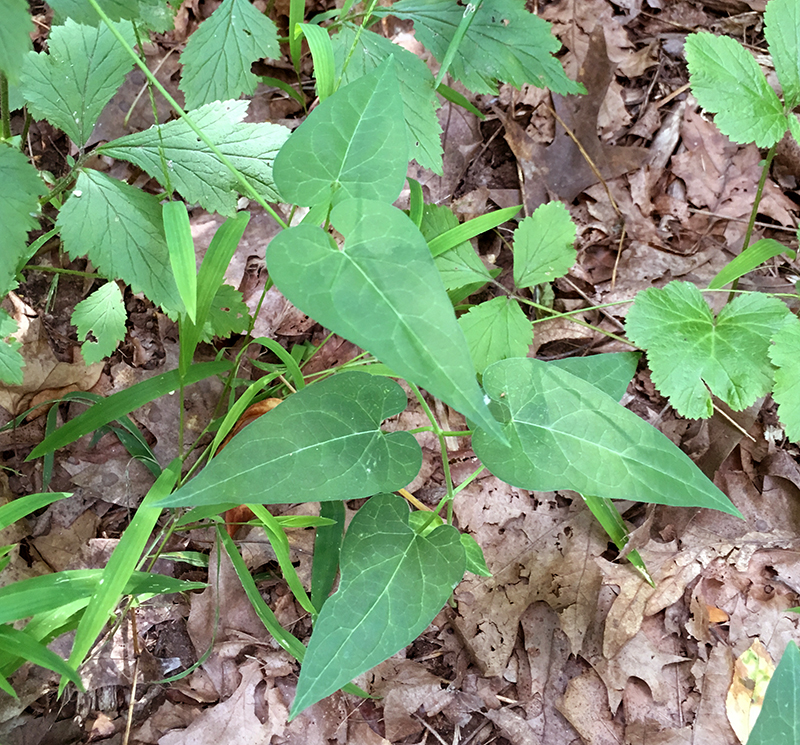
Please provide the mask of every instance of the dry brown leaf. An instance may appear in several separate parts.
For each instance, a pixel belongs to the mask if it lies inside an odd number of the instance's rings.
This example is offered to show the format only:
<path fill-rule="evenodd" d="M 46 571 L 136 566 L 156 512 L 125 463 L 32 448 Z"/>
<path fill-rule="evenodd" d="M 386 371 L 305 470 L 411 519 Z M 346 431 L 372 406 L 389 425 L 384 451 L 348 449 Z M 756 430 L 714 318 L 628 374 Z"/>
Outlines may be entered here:
<path fill-rule="evenodd" d="M 623 726 L 612 719 L 605 684 L 594 670 L 589 668 L 579 676 L 570 680 L 562 701 L 558 706 L 559 710 L 578 732 L 586 745 L 623 745 Z"/>
<path fill-rule="evenodd" d="M 656 592 L 630 564 L 614 564 L 599 558 L 595 561 L 602 569 L 603 583 L 618 586 L 619 592 L 606 619 L 603 643 L 603 656 L 608 659 L 615 657 L 619 652 L 638 632 L 641 627 L 648 599 Z"/>

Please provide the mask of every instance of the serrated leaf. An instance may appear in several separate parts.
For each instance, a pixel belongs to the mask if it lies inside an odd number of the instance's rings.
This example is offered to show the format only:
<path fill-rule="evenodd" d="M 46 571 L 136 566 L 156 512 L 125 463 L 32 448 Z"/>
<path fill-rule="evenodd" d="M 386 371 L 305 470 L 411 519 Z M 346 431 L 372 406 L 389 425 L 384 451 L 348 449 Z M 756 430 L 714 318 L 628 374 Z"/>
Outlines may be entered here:
<path fill-rule="evenodd" d="M 606 353 L 583 357 L 572 357 L 559 360 L 554 360 L 548 363 L 585 380 L 618 402 L 623 397 L 635 373 L 641 353 L 637 352 L 620 352 L 618 353 Z"/>
<path fill-rule="evenodd" d="M 159 197 L 144 192 L 96 171 L 88 170 L 80 173 L 74 190 L 60 212 L 57 221 L 66 250 L 72 258 L 87 255 L 102 274 L 108 278 L 121 279 L 131 286 L 135 292 L 143 292 L 152 301 L 168 310 L 183 311 L 171 267 L 163 227 Z"/>
<path fill-rule="evenodd" d="M 682 416 L 690 418 L 706 418 L 713 414 L 712 394 L 716 395 L 736 411 L 744 409 L 772 388 L 773 372 L 767 353 L 771 339 L 791 315 L 786 306 L 776 298 L 757 293 L 738 296 L 724 307 L 716 319 L 698 289 L 689 282 L 672 282 L 662 289 L 652 288 L 638 294 L 626 318 L 626 333 L 636 345 L 646 350 L 654 384 Z"/>
<path fill-rule="evenodd" d="M 115 281 L 109 281 L 75 306 L 71 320 L 77 328 L 79 341 L 84 342 L 81 349 L 85 362 L 89 364 L 100 361 L 114 351 L 119 341 L 124 338 L 126 329 L 125 325 L 126 315 L 122 295 Z"/>
<path fill-rule="evenodd" d="M 382 494 L 372 498 L 358 512 L 350 524 L 341 548 L 341 578 L 338 591 L 326 601 L 315 624 L 302 666 L 290 717 L 339 689 L 344 684 L 383 661 L 418 637 L 441 609 L 465 572 L 465 554 L 458 531 L 451 526 L 440 526 L 423 538 L 410 527 L 408 506 L 400 496 Z"/>
<path fill-rule="evenodd" d="M 764 33 L 782 90 L 786 108 L 792 110 L 800 100 L 800 32 L 800 5 L 794 0 L 769 0 L 764 13 Z"/>
<path fill-rule="evenodd" d="M 283 199 L 290 203 L 305 206 L 333 203 L 349 198 L 370 198 L 392 203 L 400 193 L 405 179 L 408 161 L 407 139 L 403 117 L 404 110 L 392 59 L 388 59 L 373 72 L 341 88 L 319 105 L 292 134 L 275 159 L 274 170 L 275 182 Z"/>
<path fill-rule="evenodd" d="M 21 152 L 12 146 L 0 143 L 0 223 L 3 227 L 2 261 L 0 261 L 0 296 L 4 296 L 16 286 L 17 264 L 24 258 L 26 251 L 26 239 L 28 231 L 38 227 L 38 222 L 34 216 L 38 209 L 38 199 L 46 190 L 36 171 Z"/>
<path fill-rule="evenodd" d="M 577 255 L 574 245 L 576 237 L 576 228 L 567 209 L 563 203 L 555 201 L 541 205 L 528 217 L 523 219 L 514 233 L 514 280 L 516 285 L 521 288 L 552 281 L 567 274 L 575 262 Z"/>
<path fill-rule="evenodd" d="M 154 12 L 155 8 L 165 4 L 165 0 L 98 0 L 98 5 L 109 17 L 112 21 L 127 20 L 138 20 Z M 102 25 L 102 20 L 91 5 L 85 0 L 48 0 L 48 4 L 52 7 L 59 18 L 70 18 L 78 23 L 94 26 Z"/>
<path fill-rule="evenodd" d="M 494 0 L 485 3 L 478 9 L 450 67 L 450 73 L 471 90 L 479 93 L 496 94 L 498 81 L 508 83 L 520 89 L 524 83 L 548 88 L 557 93 L 564 94 L 586 92 L 580 84 L 568 79 L 560 63 L 553 55 L 562 45 L 552 34 L 550 24 L 525 10 L 525 0 Z M 390 15 L 414 21 L 415 35 L 441 62 L 465 12 L 464 6 L 449 0 L 402 0 L 391 7 Z"/>
<path fill-rule="evenodd" d="M 162 147 L 169 172 L 170 186 L 181 194 L 187 202 L 199 202 L 204 209 L 233 216 L 240 187 L 238 181 L 207 147 L 197 140 L 196 135 L 183 120 L 176 120 L 163 125 L 156 125 L 145 131 L 122 137 L 98 148 L 100 153 L 136 164 L 167 188 L 159 148 Z M 239 171 L 243 173 L 265 199 L 275 201 L 278 197 L 272 174 L 274 158 L 289 136 L 289 130 L 279 125 L 242 123 L 249 101 L 226 101 L 211 103 L 191 113 L 192 119 Z"/>
<path fill-rule="evenodd" d="M 8 338 L 18 330 L 17 322 L 4 310 L 0 308 L 0 381 L 12 385 L 21 385 L 23 381 L 23 374 L 24 360 L 19 352 L 20 342 Z"/>
<path fill-rule="evenodd" d="M 3 20 L 0 26 L 0 71 L 4 72 L 9 81 L 14 85 L 18 82 L 25 55 L 32 48 L 30 34 L 34 28 L 30 15 L 27 2 L 23 0 L 0 0 L 0 16 Z"/>
<path fill-rule="evenodd" d="M 370 496 L 381 491 L 402 488 L 415 477 L 421 464 L 421 451 L 413 436 L 406 432 L 383 433 L 379 425 L 386 418 L 402 411 L 407 405 L 406 395 L 394 381 L 360 372 L 345 372 L 306 387 L 291 396 L 278 406 L 249 425 L 194 479 L 160 502 L 158 506 L 194 506 L 225 502 L 266 504 L 321 501 Z"/>
<path fill-rule="evenodd" d="M 775 745 L 779 743 L 796 743 L 800 738 L 800 702 L 798 702 L 797 692 L 800 685 L 800 652 L 795 642 L 790 640 L 770 681 L 766 691 L 760 713 L 747 740 L 748 745 Z"/>
<path fill-rule="evenodd" d="M 753 142 L 760 147 L 770 147 L 781 139 L 789 124 L 781 103 L 751 54 L 730 37 L 718 37 L 706 32 L 688 35 L 685 45 L 685 54 L 689 68 L 692 91 L 702 107 L 715 114 L 715 123 L 722 133 L 741 145 Z"/>
<path fill-rule="evenodd" d="M 246 0 L 225 0 L 199 27 L 191 36 L 181 57 L 183 71 L 180 86 L 186 97 L 186 107 L 190 110 L 211 102 L 238 98 L 243 93 L 252 94 L 259 80 L 250 70 L 252 63 L 261 58 L 276 58 L 280 54 L 276 28 L 273 22 Z"/>
<path fill-rule="evenodd" d="M 343 83 L 347 84 L 371 72 L 388 57 L 393 55 L 404 108 L 404 116 L 407 132 L 409 157 L 415 159 L 422 167 L 431 169 L 440 176 L 443 172 L 441 135 L 442 130 L 435 112 L 439 106 L 434 87 L 434 77 L 423 61 L 413 54 L 382 36 L 371 31 L 363 30 L 358 38 L 358 42 L 342 78 Z M 332 37 L 337 76 L 341 74 L 344 61 L 350 53 L 357 31 L 353 24 L 344 24 L 340 32 Z"/>
<path fill-rule="evenodd" d="M 526 357 L 533 338 L 533 324 L 523 313 L 517 301 L 506 297 L 496 297 L 473 307 L 457 320 L 465 336 L 476 371 L 480 374 L 492 363 L 512 357 Z"/>
<path fill-rule="evenodd" d="M 282 231 L 268 246 L 266 259 L 270 275 L 287 298 L 311 317 L 378 357 L 398 375 L 419 385 L 464 414 L 499 432 L 479 390 L 466 343 L 423 236 L 403 212 L 384 202 L 354 199 L 339 203 L 331 212 L 331 223 L 346 239 L 341 251 L 320 228 L 305 224 Z"/>
<path fill-rule="evenodd" d="M 800 322 L 795 319 L 790 321 L 775 334 L 772 345 L 769 349 L 769 355 L 772 362 L 777 368 L 774 374 L 774 382 L 773 397 L 778 404 L 778 416 L 785 428 L 787 437 L 793 442 L 800 442 Z"/>
<path fill-rule="evenodd" d="M 473 447 L 481 462 L 495 475 L 511 485 L 530 490 L 549 491 L 568 489 L 609 499 L 627 499 L 649 503 L 712 508 L 740 517 L 730 501 L 697 467 L 691 460 L 660 432 L 589 383 L 557 367 L 535 359 L 505 359 L 487 368 L 483 378 L 485 389 L 505 422 L 504 431 L 510 443 L 506 446 L 479 428 L 473 436 Z"/>
<path fill-rule="evenodd" d="M 219 286 L 209 310 L 207 319 L 203 329 L 202 340 L 208 342 L 216 336 L 224 339 L 236 333 L 243 333 L 247 330 L 250 321 L 249 310 L 242 298 L 242 293 L 229 285 L 224 283 Z"/>
<path fill-rule="evenodd" d="M 52 27 L 49 42 L 49 54 L 31 52 L 26 58 L 21 77 L 21 90 L 34 117 L 43 118 L 66 133 L 79 148 L 85 145 L 102 110 L 115 93 L 135 64 L 105 24 L 97 27 L 83 26 L 68 18 L 63 26 Z M 128 22 L 121 22 L 117 29 L 131 46 L 136 42 L 132 25 Z"/>
<path fill-rule="evenodd" d="M 457 289 L 479 282 L 483 283 L 491 280 L 491 275 L 473 248 L 469 241 L 464 241 L 435 257 L 434 261 L 447 290 Z M 424 204 L 420 230 L 428 243 L 449 230 L 459 226 L 458 219 L 446 205 Z"/>

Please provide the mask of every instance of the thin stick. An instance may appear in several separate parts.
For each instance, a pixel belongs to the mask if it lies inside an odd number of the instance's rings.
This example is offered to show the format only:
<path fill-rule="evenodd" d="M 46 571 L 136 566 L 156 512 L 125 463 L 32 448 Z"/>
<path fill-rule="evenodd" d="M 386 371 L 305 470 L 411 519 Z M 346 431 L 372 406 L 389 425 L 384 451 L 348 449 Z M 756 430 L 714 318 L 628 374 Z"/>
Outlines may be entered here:
<path fill-rule="evenodd" d="M 133 676 L 126 725 L 122 745 L 128 745 L 129 741 L 134 709 L 138 675 L 140 652 L 138 642 L 138 634 L 135 609 L 131 609 L 131 627 L 135 661 L 134 663 Z"/>
<path fill-rule="evenodd" d="M 756 443 L 756 439 L 751 435 L 737 422 L 712 402 L 713 409 L 729 422 L 732 426 L 744 436 L 751 440 L 754 443 Z"/>

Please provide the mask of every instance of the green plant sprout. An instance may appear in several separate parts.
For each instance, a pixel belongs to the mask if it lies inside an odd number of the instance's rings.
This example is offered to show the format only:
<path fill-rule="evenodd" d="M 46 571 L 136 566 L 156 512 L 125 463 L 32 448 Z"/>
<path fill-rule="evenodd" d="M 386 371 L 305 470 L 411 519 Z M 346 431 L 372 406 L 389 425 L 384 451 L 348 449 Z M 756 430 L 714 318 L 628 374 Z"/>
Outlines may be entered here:
<path fill-rule="evenodd" d="M 611 499 L 715 509 L 741 518 L 735 506 L 673 443 L 619 403 L 638 363 L 635 352 L 546 363 L 526 356 L 534 332 L 518 292 L 474 305 L 458 319 L 453 307 L 495 279 L 467 241 L 515 217 L 518 207 L 459 223 L 449 208 L 423 204 L 421 187 L 411 179 L 409 212 L 393 206 L 405 184 L 409 160 L 442 173 L 438 96 L 465 103 L 418 59 L 370 30 L 371 21 L 389 14 L 413 21 L 418 38 L 454 78 L 474 92 L 497 93 L 498 82 L 529 83 L 561 93 L 582 93 L 582 86 L 568 79 L 554 54 L 560 48 L 547 23 L 525 10 L 523 0 L 461 6 L 448 0 L 401 0 L 390 7 L 352 5 L 304 24 L 304 3 L 291 0 L 288 44 L 292 61 L 299 70 L 301 33 L 312 51 L 319 103 L 294 132 L 272 123 L 242 123 L 257 79 L 249 70 L 255 60 L 280 53 L 275 25 L 245 0 L 225 0 L 191 38 L 181 57 L 187 112 L 178 107 L 133 50 L 143 32 L 167 27 L 171 8 L 164 0 L 114 2 L 51 0 L 63 24 L 52 26 L 49 53 L 26 52 L 27 14 L 10 16 L 15 45 L 0 54 L 3 139 L 0 148 L 0 218 L 10 231 L 0 268 L 0 293 L 12 291 L 36 250 L 26 242 L 39 217 L 58 234 L 69 257 L 88 256 L 104 283 L 76 308 L 74 318 L 87 362 L 111 353 L 125 332 L 119 280 L 179 321 L 179 366 L 100 401 L 44 438 L 29 458 L 44 457 L 155 399 L 214 375 L 226 380 L 220 410 L 207 428 L 215 434 L 191 469 L 183 463 L 198 444 L 179 441 L 179 458 L 162 468 L 104 569 L 88 575 L 53 575 L 17 583 L 0 591 L 24 598 L 0 619 L 5 625 L 30 617 L 27 626 L 0 638 L 0 686 L 11 693 L 7 677 L 19 663 L 22 639 L 31 658 L 79 684 L 78 671 L 125 595 L 191 589 L 144 572 L 172 532 L 198 520 L 211 521 L 256 612 L 280 646 L 302 663 L 291 717 L 340 688 L 363 694 L 349 682 L 415 640 L 441 609 L 466 572 L 489 573 L 479 546 L 451 523 L 457 488 L 450 475 L 445 436 L 422 390 L 464 415 L 481 466 L 516 488 L 578 491 L 621 549 L 628 533 Z M 250 337 L 254 321 L 223 276 L 250 217 L 236 208 L 240 193 L 257 201 L 284 228 L 267 247 L 269 279 L 298 308 L 369 355 L 325 376 L 303 376 L 307 352 L 288 353 L 273 340 Z M 165 192 L 153 196 L 88 167 L 85 147 L 100 112 L 135 64 L 180 118 L 100 145 L 94 152 L 135 164 L 160 183 Z M 218 516 L 238 504 L 251 505 L 274 549 L 292 594 L 315 621 L 308 647 L 280 626 Z M 515 286 L 522 291 L 566 275 L 575 260 L 575 229 L 565 205 L 551 202 L 518 224 L 512 237 Z M 382 422 L 406 409 L 408 398 L 393 377 L 407 381 L 440 443 L 447 490 L 437 512 L 411 511 L 400 492 L 417 476 L 423 454 L 411 432 L 384 432 Z M 9 80 L 27 111 L 64 131 L 79 151 L 67 174 L 48 189 L 9 131 Z M 320 502 L 311 588 L 304 587 L 288 559 L 286 528 L 264 505 Z M 194 363 L 200 341 L 242 332 L 278 356 L 279 364 L 235 397 L 241 357 Z M 736 403 L 768 387 L 763 352 L 788 318 L 775 299 L 730 306 L 732 335 L 756 313 L 762 320 L 748 350 L 761 355 Z M 188 203 L 226 216 L 196 273 Z M 282 404 L 252 423 L 212 459 L 248 403 L 279 391 L 294 390 Z M 25 375 L 17 341 L 0 342 L 0 379 L 19 384 Z M 68 662 L 45 655 L 47 641 L 68 628 L 77 630 Z M 629 323 L 633 340 L 649 348 L 645 292 Z M 269 202 L 309 209 L 299 224 L 286 225 Z M 36 604 L 43 592 L 63 583 L 67 607 Z M 369 498 L 344 532 L 345 499 Z M 697 409 L 697 386 L 682 378 L 673 384 Z M 707 340 L 692 328 L 694 346 L 685 354 L 707 355 Z M 9 339 L 16 324 L 0 310 L 0 338 Z M 692 291 L 677 287 L 678 300 L 697 307 Z M 235 53 L 224 47 L 228 34 L 239 42 Z M 636 567 L 649 578 L 638 554 L 630 552 Z"/>

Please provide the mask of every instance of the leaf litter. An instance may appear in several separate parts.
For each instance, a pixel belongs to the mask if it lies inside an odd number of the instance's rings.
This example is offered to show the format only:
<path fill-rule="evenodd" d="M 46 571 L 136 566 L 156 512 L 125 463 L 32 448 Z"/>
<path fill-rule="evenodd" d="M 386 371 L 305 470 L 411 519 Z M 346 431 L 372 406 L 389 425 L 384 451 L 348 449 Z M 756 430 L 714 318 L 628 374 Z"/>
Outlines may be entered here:
<path fill-rule="evenodd" d="M 170 595 L 135 612 L 144 647 L 132 741 L 146 743 L 401 743 L 506 741 L 512 743 L 737 743 L 749 713 L 747 656 L 776 661 L 790 639 L 800 640 L 796 619 L 785 610 L 800 603 L 798 448 L 772 436 L 775 410 L 769 401 L 742 419 L 748 438 L 735 431 L 719 446 L 719 415 L 696 426 L 675 416 L 641 370 L 624 401 L 700 459 L 745 516 L 745 522 L 707 511 L 656 506 L 648 518 L 640 504 L 620 505 L 631 527 L 642 526 L 636 545 L 656 584 L 652 587 L 622 561 L 576 494 L 520 491 L 483 473 L 460 493 L 455 504 L 456 523 L 480 542 L 493 577 L 468 577 L 419 640 L 356 681 L 383 698 L 370 702 L 338 692 L 287 724 L 298 668 L 267 634 L 226 560 L 212 551 L 208 571 L 180 561 L 163 562 L 163 573 L 210 580 L 205 592 L 182 599 Z M 673 95 L 687 80 L 679 48 L 686 31 L 713 28 L 721 20 L 719 3 L 593 2 L 547 4 L 542 11 L 567 49 L 562 61 L 571 77 L 589 69 L 588 97 L 549 97 L 526 87 L 472 100 L 489 115 L 483 124 L 447 102 L 436 112 L 443 129 L 444 173 L 439 176 L 412 164 L 410 173 L 424 186 L 426 201 L 451 204 L 459 215 L 524 202 L 528 212 L 551 196 L 565 199 L 578 226 L 578 260 L 567 282 L 556 282 L 556 308 L 571 309 L 632 297 L 637 291 L 676 279 L 706 283 L 739 249 L 760 170 L 758 150 L 733 144 L 702 116 L 691 96 Z M 87 438 L 57 456 L 52 487 L 77 494 L 2 537 L 1 543 L 22 542 L 3 581 L 64 568 L 100 566 L 152 478 L 106 436 L 92 447 Z M 120 740 L 135 648 L 124 624 L 99 650 L 87 692 L 68 702 L 72 718 L 57 717 L 52 674 L 32 667 L 19 687 L 21 702 L 0 705 L 0 738 L 4 743 Z M 53 388 L 111 393 L 178 363 L 170 323 L 142 312 L 129 330 L 130 355 L 119 355 L 91 380 L 84 374 L 50 386 L 48 376 L 75 347 L 74 340 L 53 357 L 51 329 L 36 331 L 29 368 L 41 367 L 43 380 L 28 381 L 25 402 L 54 397 Z M 259 587 L 281 622 L 302 639 L 310 632 L 310 620 L 275 574 L 274 556 L 257 529 L 238 533 L 249 569 L 267 576 Z M 796 223 L 797 185 L 788 153 L 766 185 L 755 237 L 769 237 Z M 558 356 L 574 350 L 611 351 L 611 342 L 562 320 L 537 323 L 532 355 Z M 276 295 L 261 309 L 259 332 L 289 344 L 321 341 L 325 334 Z M 257 214 L 226 281 L 257 296 L 265 245 L 276 231 Z M 169 396 L 134 414 L 163 463 L 176 451 L 177 408 Z M 444 476 L 435 445 L 422 436 L 424 467 L 412 490 L 431 505 L 438 501 Z M 41 477 L 19 458 L 19 439 L 9 460 L 8 494 L 39 491 Z M 451 470 L 457 485 L 479 465 L 470 450 L 450 437 Z M 188 424 L 199 432 L 210 417 L 217 390 L 193 394 Z M 309 576 L 311 532 L 289 531 L 300 578 Z M 208 531 L 194 530 L 177 539 L 170 551 L 208 551 L 213 541 Z M 351 358 L 356 349 L 336 339 L 314 362 L 322 369 Z M 481 258 L 509 270 L 502 244 L 485 236 L 474 243 Z M 792 286 L 786 271 L 776 262 L 754 281 L 769 282 L 772 292 Z M 181 10 L 183 41 L 205 11 L 190 2 Z M 763 2 L 736 3 L 748 39 L 757 31 L 747 10 L 763 11 Z M 211 656 L 185 678 L 165 687 L 154 680 L 188 669 L 208 650 Z M 613 329 L 627 308 L 617 305 L 603 319 L 587 311 L 585 319 Z M 418 405 L 399 416 L 401 429 L 425 423 Z M 603 182 L 587 166 L 565 124 L 595 159 Z M 195 210 L 193 225 L 201 245 L 210 218 Z M 107 140 L 126 132 L 109 119 Z M 22 398 L 8 399 L 2 405 L 14 415 Z"/>

